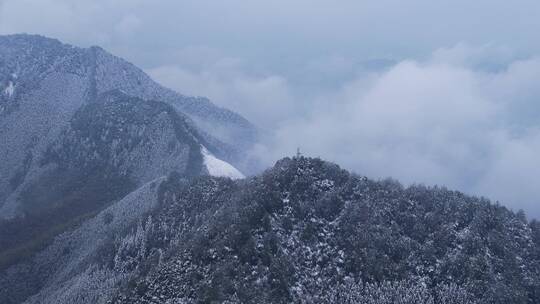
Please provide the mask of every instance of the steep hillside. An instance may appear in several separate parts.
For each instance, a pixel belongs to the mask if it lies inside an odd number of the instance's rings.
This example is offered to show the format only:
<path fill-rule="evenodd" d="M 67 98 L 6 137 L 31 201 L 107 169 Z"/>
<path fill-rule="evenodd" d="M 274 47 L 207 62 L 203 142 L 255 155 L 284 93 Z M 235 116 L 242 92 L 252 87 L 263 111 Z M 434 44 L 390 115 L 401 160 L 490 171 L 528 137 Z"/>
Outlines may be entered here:
<path fill-rule="evenodd" d="M 127 95 L 147 100 L 153 100 L 167 103 L 186 116 L 185 122 L 195 129 L 201 138 L 213 145 L 215 155 L 245 169 L 243 154 L 250 145 L 254 143 L 257 131 L 249 122 L 233 112 L 220 108 L 203 98 L 188 97 L 164 88 L 153 81 L 141 70 L 129 63 L 108 53 L 99 47 L 85 49 L 63 44 L 56 40 L 39 36 L 25 35 L 0 36 L 0 138 L 2 142 L 0 148 L 0 218 L 11 218 L 17 215 L 13 205 L 5 203 L 17 199 L 13 196 L 21 190 L 19 186 L 26 181 L 27 173 L 38 171 L 40 158 L 58 138 L 81 107 L 96 100 L 100 95 L 113 90 L 120 90 Z"/>
<path fill-rule="evenodd" d="M 175 174 L 153 184 L 156 201 L 126 218 L 121 211 L 127 206 L 124 200 L 95 216 L 73 232 L 64 234 L 30 263 L 14 266 L 2 275 L 2 288 L 10 295 L 0 299 L 7 303 L 16 296 L 13 291 L 25 290 L 27 286 L 14 283 L 23 271 L 46 268 L 49 275 L 34 291 L 38 293 L 28 299 L 27 303 L 397 303 L 539 303 L 540 296 L 540 225 L 491 202 L 444 189 L 416 186 L 405 188 L 395 181 L 375 181 L 346 172 L 335 165 L 316 159 L 298 157 L 283 159 L 262 175 L 242 180 L 213 177 L 196 177 L 187 179 Z M 110 229 L 100 229 L 94 247 L 83 240 L 83 234 L 100 222 L 113 223 Z M 57 257 L 67 245 L 62 259 L 68 268 L 49 268 L 45 258 Z M 134 199 L 132 204 L 145 204 L 146 199 Z M 114 228 L 121 221 L 123 229 Z"/>
<path fill-rule="evenodd" d="M 209 153 L 205 147 L 215 148 L 202 138 L 184 116 L 167 103 L 145 100 L 127 95 L 119 91 L 113 91 L 97 96 L 96 101 L 84 105 L 75 113 L 68 125 L 36 160 L 37 167 L 28 166 L 13 183 L 17 183 L 17 189 L 6 201 L 4 208 L 22 216 L 0 222 L 0 268 L 4 268 L 15 261 L 26 258 L 55 235 L 82 221 L 86 217 L 92 216 L 110 203 L 123 197 L 149 181 L 174 172 L 183 176 L 194 176 L 212 173 L 207 166 L 202 151 Z"/>
<path fill-rule="evenodd" d="M 159 184 L 164 178 L 160 178 L 147 183 L 85 222 L 77 228 L 57 236 L 51 244 L 30 259 L 26 259 L 4 271 L 0 271 L 0 303 L 21 303 L 31 295 L 37 294 L 27 301 L 31 303 L 103 303 L 97 299 L 106 299 L 115 294 L 118 285 L 129 278 L 129 272 L 122 269 L 118 270 L 102 268 L 95 263 L 98 250 L 110 247 L 110 243 L 114 241 L 111 237 L 116 234 L 124 234 L 157 205 Z"/>
<path fill-rule="evenodd" d="M 144 227 L 148 232 L 146 252 L 169 248 L 154 270 L 126 286 L 123 294 L 115 299 L 114 303 L 128 303 L 183 302 L 208 303 L 229 301 L 239 303 L 395 303 L 461 303 L 540 303 L 540 279 L 539 232 L 537 223 L 528 224 L 524 217 L 485 200 L 466 196 L 458 192 L 420 186 L 405 188 L 393 181 L 378 182 L 352 175 L 336 166 L 317 159 L 301 157 L 279 161 L 276 166 L 259 177 L 235 183 L 226 180 L 204 179 L 186 184 L 169 179 L 163 186 L 163 201 L 160 209 L 152 215 L 152 225 Z"/>
<path fill-rule="evenodd" d="M 74 47 L 46 37 L 27 35 L 0 36 L 0 155 L 0 270 L 16 262 L 28 258 L 51 241 L 53 237 L 72 228 L 147 182 L 174 172 L 184 176 L 213 174 L 206 162 L 207 155 L 237 170 L 226 161 L 242 160 L 243 150 L 253 142 L 256 131 L 250 123 L 233 112 L 217 107 L 205 99 L 184 96 L 162 87 L 153 81 L 137 67 L 96 47 L 86 49 Z M 207 120 L 217 129 L 230 131 L 235 141 L 224 141 L 209 132 Z"/>

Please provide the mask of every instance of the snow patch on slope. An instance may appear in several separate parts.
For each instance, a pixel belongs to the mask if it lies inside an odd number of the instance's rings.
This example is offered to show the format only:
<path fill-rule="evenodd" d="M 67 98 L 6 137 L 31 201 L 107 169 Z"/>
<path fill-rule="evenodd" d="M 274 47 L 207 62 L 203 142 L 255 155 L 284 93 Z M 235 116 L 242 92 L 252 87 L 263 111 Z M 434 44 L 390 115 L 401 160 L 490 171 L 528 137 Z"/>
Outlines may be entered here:
<path fill-rule="evenodd" d="M 203 155 L 204 159 L 204 163 L 208 171 L 211 176 L 228 177 L 234 179 L 238 179 L 246 177 L 242 173 L 230 164 L 224 161 L 217 158 L 213 155 L 203 146 L 201 146 L 201 151 Z"/>

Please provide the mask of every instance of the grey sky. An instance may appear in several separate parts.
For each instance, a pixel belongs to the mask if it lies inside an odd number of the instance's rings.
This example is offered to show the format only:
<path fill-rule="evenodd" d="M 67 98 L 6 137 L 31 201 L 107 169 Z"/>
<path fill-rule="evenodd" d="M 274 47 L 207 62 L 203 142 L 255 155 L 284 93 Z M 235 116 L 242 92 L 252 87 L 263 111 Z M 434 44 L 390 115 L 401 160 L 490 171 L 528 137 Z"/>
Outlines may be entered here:
<path fill-rule="evenodd" d="M 268 164 L 300 146 L 307 153 L 338 162 L 347 168 L 372 177 L 394 176 L 406 183 L 418 182 L 443 184 L 469 193 L 488 196 L 516 209 L 522 208 L 539 218 L 540 176 L 540 67 L 540 2 L 535 0 L 520 1 L 478 0 L 435 1 L 431 0 L 391 1 L 328 0 L 262 1 L 95 0 L 91 1 L 56 0 L 0 0 L 0 33 L 30 32 L 54 37 L 79 46 L 99 45 L 143 68 L 158 81 L 183 93 L 208 96 L 216 103 L 237 111 L 272 133 L 252 152 Z"/>

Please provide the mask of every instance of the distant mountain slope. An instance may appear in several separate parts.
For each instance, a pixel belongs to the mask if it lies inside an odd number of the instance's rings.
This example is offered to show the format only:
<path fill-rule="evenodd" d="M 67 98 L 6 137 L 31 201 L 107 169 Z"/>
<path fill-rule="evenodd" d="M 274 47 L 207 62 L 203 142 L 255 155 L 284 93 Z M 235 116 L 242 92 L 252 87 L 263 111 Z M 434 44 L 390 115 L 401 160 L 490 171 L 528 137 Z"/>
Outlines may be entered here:
<path fill-rule="evenodd" d="M 2 209 L 21 216 L 0 222 L 0 269 L 18 259 L 26 257 L 53 236 L 86 217 L 91 216 L 112 202 L 121 198 L 148 181 L 174 172 L 183 176 L 194 176 L 212 173 L 205 161 L 206 147 L 215 148 L 206 142 L 186 120 L 187 118 L 180 114 L 169 104 L 132 97 L 118 91 L 112 91 L 98 96 L 95 101 L 82 106 L 74 115 L 68 125 L 36 160 L 36 166 L 29 166 L 14 192 L 8 198 Z"/>
<path fill-rule="evenodd" d="M 11 87 L 10 82 L 14 85 L 15 91 L 21 94 L 28 94 L 28 89 L 42 87 L 41 83 L 52 74 L 59 73 L 65 73 L 87 78 L 83 88 L 89 98 L 101 93 L 115 89 L 119 89 L 130 95 L 146 99 L 160 100 L 171 104 L 201 124 L 200 127 L 211 134 L 215 132 L 215 128 L 220 127 L 219 139 L 228 143 L 237 143 L 250 144 L 256 135 L 257 131 L 253 125 L 238 114 L 223 108 L 218 107 L 205 98 L 185 96 L 159 85 L 141 70 L 132 64 L 107 52 L 99 47 L 92 47 L 84 49 L 61 43 L 57 40 L 35 35 L 18 34 L 16 35 L 0 36 L 0 82 L 5 90 Z M 3 110 L 8 107 L 4 103 Z M 15 94 L 12 98 L 17 99 Z"/>
<path fill-rule="evenodd" d="M 35 293 L 26 303 L 389 303 L 443 303 L 447 304 L 492 303 L 540 303 L 540 226 L 537 222 L 528 223 L 523 216 L 486 201 L 441 188 L 412 187 L 404 188 L 395 181 L 374 181 L 348 173 L 337 166 L 317 159 L 298 157 L 283 159 L 262 175 L 243 180 L 209 177 L 184 178 L 174 175 L 140 189 L 155 189 L 150 199 L 133 199 L 139 194 L 133 194 L 87 221 L 79 228 L 56 238 L 51 245 L 30 262 L 17 265 L 0 275 L 0 283 L 4 294 L 1 303 L 18 303 L 10 299 Z M 20 280 L 30 273 L 48 274 L 33 287 Z M 66 268 L 47 261 L 61 256 Z M 147 206 L 136 211 L 129 208 L 129 203 Z M 110 229 L 97 228 L 104 222 Z M 90 238 L 95 246 L 84 240 Z"/>
<path fill-rule="evenodd" d="M 17 191 L 19 186 L 26 178 L 28 173 L 34 171 L 38 166 L 39 158 L 60 135 L 78 110 L 84 105 L 92 102 L 102 94 L 116 89 L 130 96 L 167 103 L 188 117 L 186 123 L 196 128 L 200 138 L 213 144 L 215 154 L 219 157 L 231 162 L 245 170 L 243 154 L 256 139 L 257 131 L 255 127 L 239 115 L 214 105 L 204 98 L 187 97 L 163 87 L 153 81 L 141 70 L 129 63 L 108 53 L 99 47 L 93 47 L 86 49 L 70 46 L 53 39 L 30 35 L 0 36 L 0 141 L 0 173 L 0 217 L 13 217 L 13 210 L 2 205 Z"/>
<path fill-rule="evenodd" d="M 250 123 L 233 112 L 214 106 L 208 100 L 186 97 L 159 86 L 138 68 L 96 47 L 85 49 L 70 46 L 49 38 L 27 35 L 0 36 L 0 271 L 16 263 L 30 259 L 57 235 L 73 229 L 105 208 L 136 190 L 146 183 L 174 172 L 184 177 L 212 174 L 213 167 L 209 167 L 205 161 L 206 154 L 237 171 L 228 161 L 239 162 L 243 159 L 243 152 L 253 142 L 256 130 Z M 226 142 L 210 133 L 214 127 L 234 133 L 234 141 Z"/>

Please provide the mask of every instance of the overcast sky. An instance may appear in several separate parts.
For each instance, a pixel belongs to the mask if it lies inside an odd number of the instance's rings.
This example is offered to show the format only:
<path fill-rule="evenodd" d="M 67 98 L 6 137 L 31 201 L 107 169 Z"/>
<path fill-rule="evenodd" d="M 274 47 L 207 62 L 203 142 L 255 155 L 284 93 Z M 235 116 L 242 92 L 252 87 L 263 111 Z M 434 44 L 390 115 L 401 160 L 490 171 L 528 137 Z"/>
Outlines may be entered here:
<path fill-rule="evenodd" d="M 540 216 L 540 1 L 459 0 L 447 1 L 419 0 L 400 1 L 322 0 L 250 0 L 192 1 L 170 0 L 103 0 L 83 1 L 61 0 L 0 0 L 0 33 L 38 33 L 80 46 L 99 45 L 143 68 L 157 81 L 184 94 L 207 96 L 220 105 L 233 109 L 268 131 L 270 135 L 251 152 L 268 164 L 283 156 L 292 154 L 298 146 L 308 155 L 320 156 L 361 174 L 376 178 L 392 176 L 407 184 L 413 183 L 440 184 L 472 194 L 483 195 L 516 209 L 524 209 L 533 216 Z"/>

